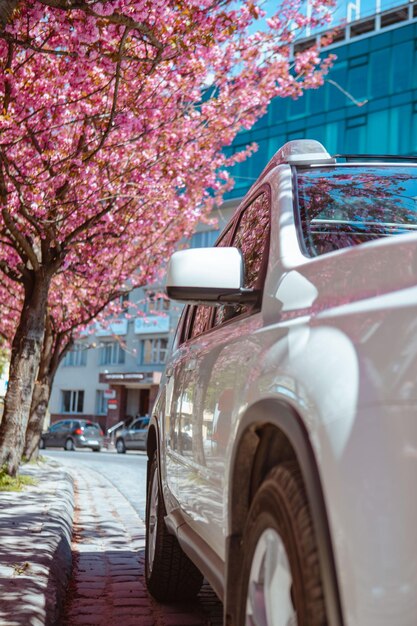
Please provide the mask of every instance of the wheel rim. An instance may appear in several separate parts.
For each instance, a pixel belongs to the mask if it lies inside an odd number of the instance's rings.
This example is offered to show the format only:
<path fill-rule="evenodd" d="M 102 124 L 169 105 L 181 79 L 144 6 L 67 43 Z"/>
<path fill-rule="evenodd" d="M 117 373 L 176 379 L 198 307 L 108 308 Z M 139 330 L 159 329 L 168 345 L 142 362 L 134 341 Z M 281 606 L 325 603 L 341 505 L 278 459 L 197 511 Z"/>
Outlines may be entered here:
<path fill-rule="evenodd" d="M 253 557 L 248 584 L 245 626 L 296 626 L 298 622 L 291 595 L 292 585 L 292 577 L 287 554 L 281 538 L 275 530 L 269 528 L 263 532 L 258 541 Z"/>
<path fill-rule="evenodd" d="M 67 440 L 66 445 L 66 449 L 70 451 L 73 450 L 73 444 L 72 440 L 68 439 L 70 440 Z"/>
<path fill-rule="evenodd" d="M 123 442 L 119 440 L 117 443 L 116 447 L 119 452 L 123 452 L 124 448 L 124 446 Z"/>
<path fill-rule="evenodd" d="M 149 500 L 149 510 L 147 530 L 148 531 L 147 538 L 147 562 L 149 575 L 151 574 L 154 560 L 155 552 L 157 531 L 159 491 L 158 486 L 158 471 L 156 467 L 153 476 Z"/>

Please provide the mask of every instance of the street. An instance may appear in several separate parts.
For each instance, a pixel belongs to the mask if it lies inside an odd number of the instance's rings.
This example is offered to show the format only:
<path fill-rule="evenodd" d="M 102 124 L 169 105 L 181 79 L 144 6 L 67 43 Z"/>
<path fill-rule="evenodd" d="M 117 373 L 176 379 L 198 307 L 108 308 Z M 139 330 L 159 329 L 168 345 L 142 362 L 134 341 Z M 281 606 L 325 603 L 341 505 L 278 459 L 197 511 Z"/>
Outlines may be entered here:
<path fill-rule="evenodd" d="M 75 484 L 75 510 L 72 549 L 73 559 L 72 577 L 68 592 L 64 622 L 65 626 L 106 626 L 119 623 L 122 615 L 125 626 L 222 626 L 222 606 L 209 585 L 205 583 L 195 602 L 179 605 L 159 605 L 147 592 L 144 581 L 144 529 L 146 469 L 146 454 L 142 452 L 131 452 L 123 455 L 106 451 L 99 453 L 84 451 L 68 452 L 56 449 L 41 451 L 43 455 L 55 460 L 71 471 Z"/>
<path fill-rule="evenodd" d="M 79 467 L 85 467 L 98 472 L 110 481 L 124 496 L 130 503 L 141 518 L 145 521 L 146 491 L 146 469 L 147 457 L 145 452 L 136 451 L 123 454 L 118 454 L 112 451 L 104 451 L 97 453 L 87 450 L 67 451 L 55 449 L 42 450 L 41 454 L 47 456 L 68 467 L 75 469 Z"/>

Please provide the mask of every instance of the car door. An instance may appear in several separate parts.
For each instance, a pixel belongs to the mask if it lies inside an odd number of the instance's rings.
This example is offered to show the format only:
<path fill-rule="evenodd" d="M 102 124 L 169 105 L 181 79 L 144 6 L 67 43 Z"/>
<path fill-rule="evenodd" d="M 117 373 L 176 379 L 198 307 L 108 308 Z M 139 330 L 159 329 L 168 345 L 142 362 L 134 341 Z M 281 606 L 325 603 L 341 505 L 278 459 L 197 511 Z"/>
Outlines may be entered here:
<path fill-rule="evenodd" d="M 254 305 L 239 305 L 215 307 L 199 306 L 195 308 L 186 343 L 186 354 L 181 364 L 181 372 L 177 377 L 180 388 L 181 408 L 177 413 L 176 423 L 178 466 L 178 493 L 181 499 L 181 505 L 189 518 L 190 523 L 198 526 L 198 531 L 223 557 L 224 539 L 225 482 L 227 473 L 227 454 L 237 414 L 236 405 L 250 379 L 251 370 L 258 367 L 257 358 L 260 348 L 256 340 L 256 330 L 263 326 L 260 310 L 262 288 L 267 268 L 270 222 L 270 196 L 269 187 L 263 187 L 250 198 L 238 216 L 231 244 L 239 248 L 244 258 L 245 272 L 244 287 L 259 290 L 258 302 Z"/>
<path fill-rule="evenodd" d="M 124 444 L 125 442 L 126 449 L 130 449 L 130 450 L 135 448 L 135 438 L 136 426 L 140 421 L 139 417 L 138 419 L 134 420 L 127 430 L 125 430 L 123 434 Z"/>
<path fill-rule="evenodd" d="M 59 445 L 59 439 L 58 434 L 62 426 L 62 422 L 57 422 L 49 427 L 47 431 L 45 432 L 43 436 L 46 446 L 55 446 Z"/>
<path fill-rule="evenodd" d="M 180 508 L 186 511 L 186 502 L 188 498 L 188 490 L 183 481 L 179 487 L 179 476 L 184 476 L 184 463 L 191 467 L 194 456 L 200 466 L 204 465 L 204 456 L 202 435 L 202 424 L 195 418 L 193 406 L 194 398 L 193 378 L 196 361 L 201 350 L 199 338 L 209 327 L 212 311 L 212 307 L 190 305 L 184 309 L 177 330 L 172 352 L 168 361 L 165 374 L 165 386 L 166 390 L 163 414 L 164 443 L 166 456 L 165 480 L 169 488 L 170 496 L 174 496 L 172 503 L 176 501 Z M 230 243 L 234 224 L 228 226 L 217 245 L 226 246 Z"/>
<path fill-rule="evenodd" d="M 147 435 L 148 430 L 149 418 L 142 418 L 136 421 L 135 421 L 130 430 L 130 438 L 131 448 L 134 449 L 142 450 L 146 449 L 146 445 Z"/>
<path fill-rule="evenodd" d="M 51 426 L 48 432 L 47 446 L 63 446 L 69 431 L 71 422 L 70 420 L 64 420 L 57 423 Z"/>

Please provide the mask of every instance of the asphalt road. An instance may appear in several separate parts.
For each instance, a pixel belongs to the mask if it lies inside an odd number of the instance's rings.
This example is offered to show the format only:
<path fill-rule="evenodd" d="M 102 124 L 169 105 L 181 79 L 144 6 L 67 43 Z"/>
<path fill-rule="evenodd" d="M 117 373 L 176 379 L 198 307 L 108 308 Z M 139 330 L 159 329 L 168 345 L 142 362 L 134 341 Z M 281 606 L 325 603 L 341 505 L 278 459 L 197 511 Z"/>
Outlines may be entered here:
<path fill-rule="evenodd" d="M 80 465 L 96 471 L 108 479 L 130 503 L 141 518 L 145 520 L 146 492 L 146 471 L 147 457 L 145 452 L 128 452 L 124 454 L 119 454 L 113 451 L 103 451 L 96 453 L 87 450 L 67 451 L 56 449 L 41 450 L 42 455 L 52 458 L 66 466 L 76 469 Z"/>

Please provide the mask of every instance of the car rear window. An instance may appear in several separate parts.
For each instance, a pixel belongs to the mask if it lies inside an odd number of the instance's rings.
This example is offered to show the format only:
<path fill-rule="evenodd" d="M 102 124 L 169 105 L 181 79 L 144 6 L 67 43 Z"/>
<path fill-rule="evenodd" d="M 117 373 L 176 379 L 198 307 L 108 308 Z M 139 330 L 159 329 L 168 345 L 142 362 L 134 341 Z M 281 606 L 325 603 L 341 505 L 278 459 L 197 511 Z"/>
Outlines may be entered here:
<path fill-rule="evenodd" d="M 363 166 L 350 165 L 314 168 L 296 168 L 296 185 L 299 215 L 304 247 L 308 255 L 315 256 L 383 237 L 413 232 L 417 232 L 417 166 Z"/>

